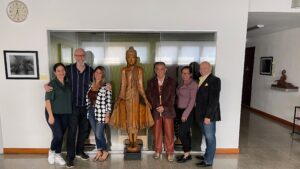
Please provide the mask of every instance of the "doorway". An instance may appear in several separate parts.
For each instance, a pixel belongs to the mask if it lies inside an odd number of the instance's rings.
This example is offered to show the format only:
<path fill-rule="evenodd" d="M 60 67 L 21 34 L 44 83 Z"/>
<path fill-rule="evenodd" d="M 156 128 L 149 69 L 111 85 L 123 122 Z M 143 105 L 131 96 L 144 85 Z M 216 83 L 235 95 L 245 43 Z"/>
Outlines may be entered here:
<path fill-rule="evenodd" d="M 245 51 L 244 71 L 243 82 L 242 99 L 242 105 L 245 105 L 250 107 L 251 101 L 252 80 L 253 74 L 254 57 L 255 55 L 255 47 L 247 47 Z"/>

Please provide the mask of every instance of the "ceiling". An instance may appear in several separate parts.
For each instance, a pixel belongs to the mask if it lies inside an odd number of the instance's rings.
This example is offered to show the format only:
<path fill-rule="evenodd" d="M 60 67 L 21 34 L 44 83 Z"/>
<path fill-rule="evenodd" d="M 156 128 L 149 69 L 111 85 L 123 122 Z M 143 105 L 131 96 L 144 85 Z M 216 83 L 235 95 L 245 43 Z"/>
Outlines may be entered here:
<path fill-rule="evenodd" d="M 248 28 L 257 25 L 264 25 L 264 27 L 259 29 L 252 30 L 247 32 L 247 38 L 255 37 L 264 35 L 289 29 L 300 27 L 300 13 L 287 13 L 279 12 L 281 13 L 265 12 L 249 12 L 248 21 Z"/>

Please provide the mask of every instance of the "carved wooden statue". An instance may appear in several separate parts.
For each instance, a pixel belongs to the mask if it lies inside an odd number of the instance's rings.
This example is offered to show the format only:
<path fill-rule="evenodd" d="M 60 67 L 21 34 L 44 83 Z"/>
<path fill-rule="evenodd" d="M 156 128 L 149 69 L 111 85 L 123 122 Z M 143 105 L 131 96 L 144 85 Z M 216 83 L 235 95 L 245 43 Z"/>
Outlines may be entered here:
<path fill-rule="evenodd" d="M 114 107 L 114 108 L 110 122 L 110 124 L 114 127 L 122 129 L 126 129 L 128 134 L 130 144 L 128 148 L 129 151 L 134 152 L 139 151 L 137 144 L 137 136 L 140 129 L 151 127 L 154 123 L 150 110 L 151 106 L 148 101 L 145 94 L 143 84 L 143 80 L 144 72 L 142 68 L 136 65 L 137 59 L 137 54 L 136 50 L 131 46 L 126 52 L 127 67 L 122 68 L 121 73 L 121 86 L 119 95 Z M 140 97 L 144 99 L 144 104 L 141 104 Z"/>

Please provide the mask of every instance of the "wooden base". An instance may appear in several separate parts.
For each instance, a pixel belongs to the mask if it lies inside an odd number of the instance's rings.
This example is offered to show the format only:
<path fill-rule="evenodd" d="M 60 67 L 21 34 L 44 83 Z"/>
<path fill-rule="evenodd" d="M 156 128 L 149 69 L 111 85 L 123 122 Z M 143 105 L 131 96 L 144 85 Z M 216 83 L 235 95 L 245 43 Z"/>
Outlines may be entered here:
<path fill-rule="evenodd" d="M 130 144 L 129 139 L 125 139 L 124 142 L 125 147 L 124 150 L 124 160 L 141 160 L 141 152 L 143 145 L 143 141 L 141 139 L 137 139 L 137 146 L 133 147 L 130 146 Z"/>
<path fill-rule="evenodd" d="M 141 151 L 142 147 L 141 145 L 137 145 L 139 146 L 132 148 L 134 147 L 129 147 L 127 144 L 124 149 L 124 160 L 141 160 Z"/>

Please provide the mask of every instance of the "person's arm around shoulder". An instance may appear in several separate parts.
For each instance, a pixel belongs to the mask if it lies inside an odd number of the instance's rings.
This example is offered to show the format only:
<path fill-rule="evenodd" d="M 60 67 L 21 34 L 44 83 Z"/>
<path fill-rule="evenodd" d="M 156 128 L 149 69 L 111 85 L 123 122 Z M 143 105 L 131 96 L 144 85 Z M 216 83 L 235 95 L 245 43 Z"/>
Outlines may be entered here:
<path fill-rule="evenodd" d="M 51 92 L 53 89 L 52 85 L 51 87 L 50 84 L 51 83 L 48 83 L 44 84 L 44 90 L 47 92 Z"/>

